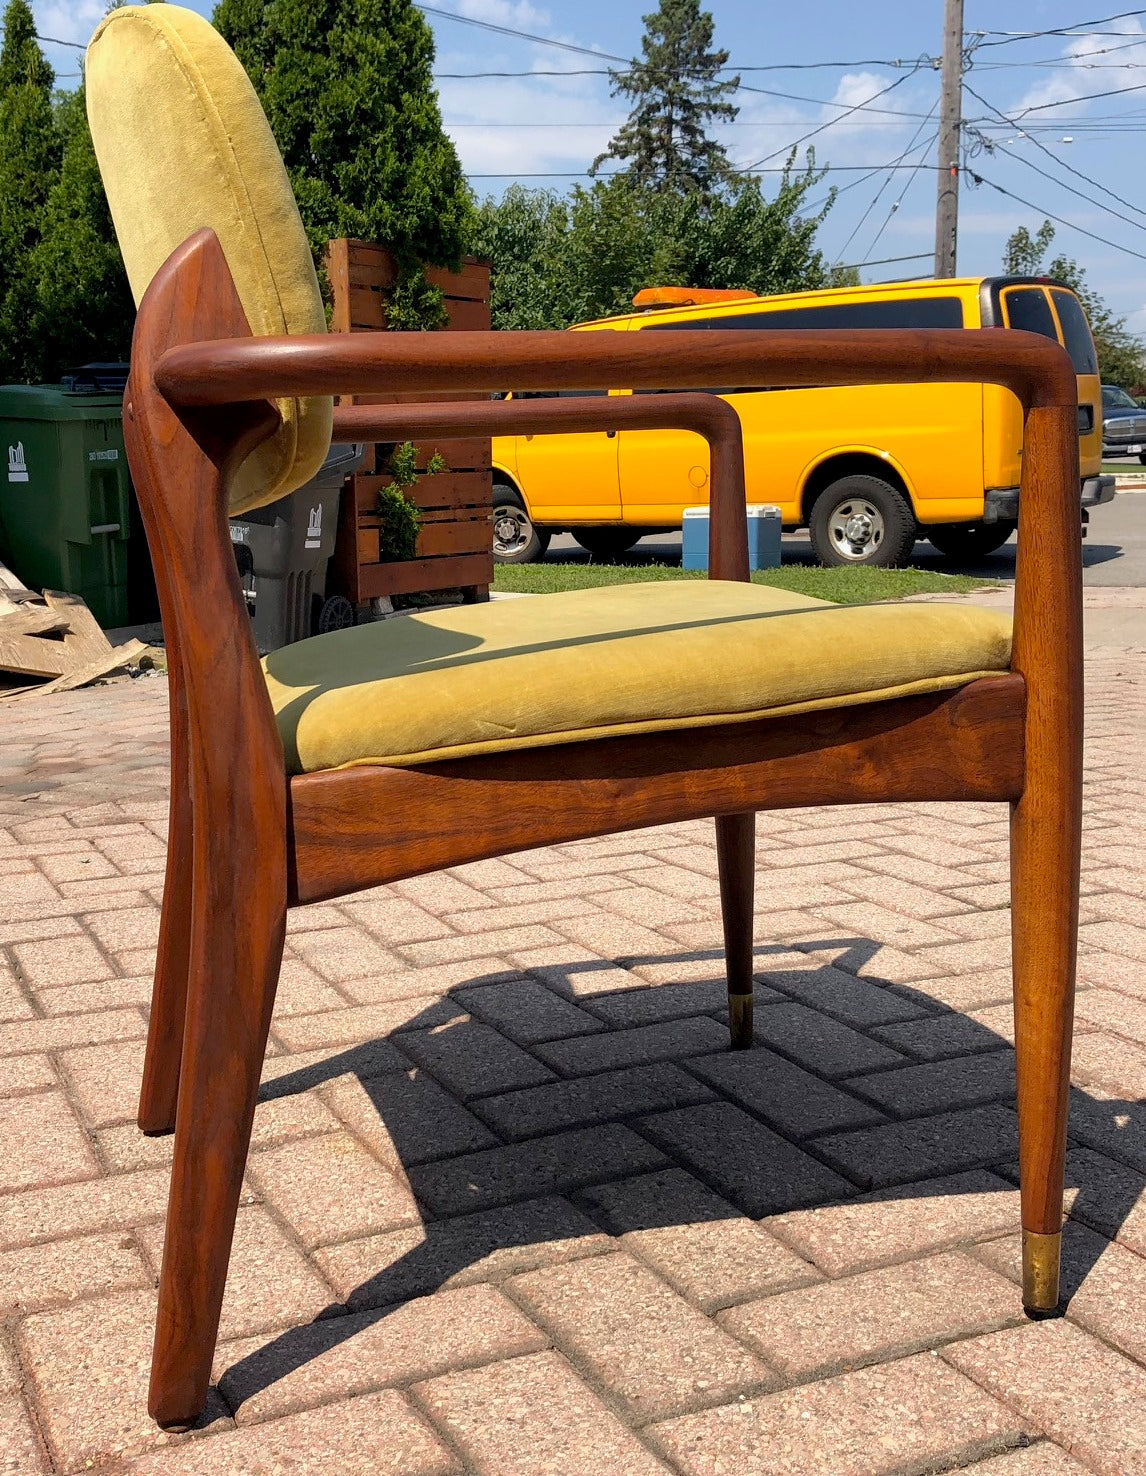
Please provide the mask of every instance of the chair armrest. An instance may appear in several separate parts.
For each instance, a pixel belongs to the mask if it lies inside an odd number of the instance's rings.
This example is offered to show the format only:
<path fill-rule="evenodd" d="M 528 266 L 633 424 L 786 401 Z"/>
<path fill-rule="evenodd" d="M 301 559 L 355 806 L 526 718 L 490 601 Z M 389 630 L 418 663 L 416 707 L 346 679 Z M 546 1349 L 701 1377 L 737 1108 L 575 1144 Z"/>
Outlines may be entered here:
<path fill-rule="evenodd" d="M 1065 707 L 1081 712 L 1081 544 L 1078 505 L 1077 383 L 1070 359 L 1060 345 L 1036 334 L 1011 329 L 805 331 L 683 330 L 670 335 L 640 332 L 373 333 L 269 338 L 237 337 L 175 344 L 156 359 L 152 382 L 176 412 L 193 417 L 197 408 L 330 394 L 496 391 L 510 385 L 523 390 L 628 388 L 669 390 L 737 384 L 770 387 L 928 382 L 997 383 L 1017 395 L 1025 412 L 1013 661 L 1035 700 L 1029 721 L 1049 727 L 1066 734 Z"/>
<path fill-rule="evenodd" d="M 1041 336 L 1019 330 L 849 330 L 682 330 L 669 335 L 639 332 L 534 332 L 374 333 L 223 339 L 169 348 L 156 365 L 155 384 L 173 406 L 196 407 L 293 396 L 476 391 L 628 388 L 669 390 L 741 384 L 763 388 L 908 382 L 993 382 L 1012 390 L 1026 407 L 1076 404 L 1077 389 L 1073 369 L 1063 349 Z"/>
<path fill-rule="evenodd" d="M 737 411 L 716 395 L 670 393 L 665 395 L 588 397 L 581 399 L 525 400 L 335 407 L 335 437 L 350 440 L 400 440 L 427 437 L 446 439 L 477 435 L 553 434 L 574 431 L 674 429 L 690 431 L 707 439 L 710 451 L 709 578 L 732 580 L 749 579 L 742 429 Z"/>
<path fill-rule="evenodd" d="M 983 382 L 999 384 L 1015 393 L 1024 408 L 1025 423 L 1015 615 L 1015 666 L 1031 683 L 1038 663 L 1066 678 L 1081 665 L 1081 547 L 1078 508 L 1077 382 L 1070 359 L 1059 345 L 1039 335 L 1010 329 L 806 331 L 683 330 L 669 334 L 640 332 L 539 332 L 373 333 L 276 338 L 234 338 L 181 344 L 170 348 L 155 363 L 154 384 L 177 411 L 302 395 L 496 391 L 510 385 L 523 390 L 628 388 L 669 390 L 734 384 L 773 387 L 928 382 Z"/>

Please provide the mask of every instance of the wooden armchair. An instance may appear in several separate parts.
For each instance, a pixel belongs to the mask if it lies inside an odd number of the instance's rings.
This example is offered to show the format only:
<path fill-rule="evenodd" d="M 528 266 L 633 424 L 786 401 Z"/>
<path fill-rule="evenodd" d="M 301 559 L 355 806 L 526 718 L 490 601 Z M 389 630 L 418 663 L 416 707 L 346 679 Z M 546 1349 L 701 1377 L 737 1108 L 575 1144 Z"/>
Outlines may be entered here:
<path fill-rule="evenodd" d="M 188 1424 L 203 1410 L 288 907 L 480 857 L 662 822 L 716 816 L 733 1045 L 751 1043 L 753 812 L 766 808 L 862 801 L 1005 800 L 1012 804 L 1013 935 L 1025 1305 L 1034 1312 L 1056 1307 L 1077 910 L 1081 755 L 1081 576 L 1075 376 L 1065 353 L 1045 339 L 1017 332 L 356 335 L 327 337 L 309 253 L 274 143 L 241 67 L 202 18 L 165 4 L 116 10 L 88 51 L 88 102 L 97 152 L 140 308 L 125 406 L 128 451 L 156 569 L 171 659 L 173 792 L 167 879 L 140 1119 L 144 1132 L 176 1132 L 149 1407 L 163 1425 Z M 235 569 L 226 516 L 302 484 L 321 460 L 331 433 L 378 434 L 384 412 L 331 410 L 333 393 L 848 383 L 922 380 L 998 382 L 1021 399 L 1025 424 L 1014 634 L 997 614 L 955 605 L 836 607 L 744 583 L 743 485 L 725 471 L 714 507 L 714 580 L 590 591 L 442 612 L 324 635 L 258 661 Z M 436 413 L 404 407 L 410 434 Z"/>

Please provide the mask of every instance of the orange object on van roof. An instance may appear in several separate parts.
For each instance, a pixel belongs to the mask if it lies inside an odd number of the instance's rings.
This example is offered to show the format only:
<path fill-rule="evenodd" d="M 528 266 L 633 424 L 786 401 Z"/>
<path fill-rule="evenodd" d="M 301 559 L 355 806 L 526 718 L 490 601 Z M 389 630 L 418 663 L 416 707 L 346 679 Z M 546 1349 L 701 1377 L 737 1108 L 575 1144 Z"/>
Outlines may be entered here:
<path fill-rule="evenodd" d="M 669 286 L 643 289 L 631 299 L 635 308 L 692 306 L 708 303 L 729 302 L 756 299 L 759 295 L 749 290 L 719 289 L 708 289 Z"/>

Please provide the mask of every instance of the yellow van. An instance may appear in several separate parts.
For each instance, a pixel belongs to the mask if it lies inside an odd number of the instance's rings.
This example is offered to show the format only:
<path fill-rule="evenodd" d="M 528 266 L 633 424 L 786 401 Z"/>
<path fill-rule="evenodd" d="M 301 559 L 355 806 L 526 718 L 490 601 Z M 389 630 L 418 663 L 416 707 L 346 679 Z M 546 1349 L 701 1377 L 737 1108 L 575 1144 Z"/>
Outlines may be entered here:
<path fill-rule="evenodd" d="M 991 385 L 943 383 L 721 391 L 743 421 L 748 501 L 779 505 L 785 528 L 808 527 L 814 552 L 823 564 L 900 565 L 908 560 L 919 535 L 955 558 L 973 558 L 1002 546 L 1016 526 L 1022 429 L 1020 405 L 1010 392 Z M 978 277 L 841 288 L 762 298 L 752 293 L 679 288 L 651 288 L 634 297 L 635 313 L 578 325 L 573 331 L 670 331 L 679 329 L 1020 328 L 1059 340 L 1071 356 L 1078 378 L 1082 510 L 1113 498 L 1114 478 L 1100 476 L 1102 423 L 1097 357 L 1084 310 L 1072 290 L 1051 278 Z M 507 437 L 493 440 L 495 558 L 519 563 L 542 556 L 553 533 L 566 530 L 597 557 L 617 557 L 647 533 L 680 528 L 684 508 L 708 501 L 708 454 L 704 440 L 687 432 L 627 431 Z"/>

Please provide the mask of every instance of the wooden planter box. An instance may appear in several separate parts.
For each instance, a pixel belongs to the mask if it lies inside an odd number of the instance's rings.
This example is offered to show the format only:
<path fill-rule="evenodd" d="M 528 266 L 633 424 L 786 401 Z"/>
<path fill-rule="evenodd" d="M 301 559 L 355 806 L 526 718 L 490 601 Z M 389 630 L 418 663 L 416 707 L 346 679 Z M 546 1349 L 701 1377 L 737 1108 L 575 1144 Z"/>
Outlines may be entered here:
<path fill-rule="evenodd" d="M 445 459 L 447 471 L 422 477 L 407 493 L 419 507 L 423 520 L 414 560 L 381 562 L 378 491 L 392 481 L 385 470 L 392 446 L 368 447 L 364 469 L 349 480 L 341 501 L 338 535 L 328 577 L 328 590 L 344 594 L 355 604 L 383 596 L 462 588 L 468 599 L 486 599 L 492 578 L 492 483 L 489 439 L 417 443 L 420 471 L 436 450 Z M 365 242 L 343 239 L 331 241 L 326 264 L 334 296 L 333 331 L 375 331 L 386 328 L 386 300 L 397 280 L 397 267 L 388 250 Z M 427 278 L 444 290 L 450 330 L 489 330 L 489 265 L 468 257 L 457 274 L 429 268 Z M 483 398 L 442 394 L 413 396 L 398 394 L 351 397 L 347 403 L 374 404 Z"/>

